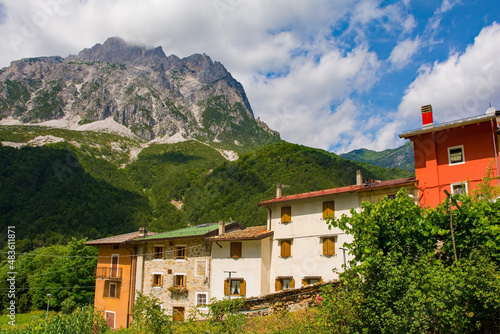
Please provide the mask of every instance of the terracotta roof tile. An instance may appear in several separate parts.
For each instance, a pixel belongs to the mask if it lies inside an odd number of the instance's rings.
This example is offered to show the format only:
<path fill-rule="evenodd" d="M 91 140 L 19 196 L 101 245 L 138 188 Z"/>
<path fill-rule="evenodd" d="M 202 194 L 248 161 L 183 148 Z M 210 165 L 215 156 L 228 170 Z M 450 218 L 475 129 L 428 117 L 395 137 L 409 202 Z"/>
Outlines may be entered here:
<path fill-rule="evenodd" d="M 226 233 L 227 234 L 207 238 L 208 241 L 213 241 L 236 240 L 258 240 L 273 235 L 273 231 L 268 231 L 267 226 L 256 226 L 248 227 L 242 230 L 238 230 Z"/>
<path fill-rule="evenodd" d="M 261 206 L 281 202 L 306 198 L 311 198 L 335 194 L 338 194 L 352 192 L 358 192 L 369 191 L 374 189 L 378 189 L 387 187 L 400 186 L 415 183 L 416 179 L 413 177 L 409 178 L 405 178 L 392 180 L 383 181 L 379 181 L 374 183 L 365 183 L 361 185 L 354 185 L 336 188 L 329 189 L 310 192 L 290 195 L 279 198 L 274 198 L 270 200 L 262 201 L 257 205 Z"/>
<path fill-rule="evenodd" d="M 93 245 L 114 244 L 121 244 L 130 241 L 139 236 L 139 231 L 135 231 L 135 232 L 128 233 L 109 237 L 88 241 L 83 244 L 87 245 Z M 158 233 L 148 231 L 148 235 L 154 235 Z"/>

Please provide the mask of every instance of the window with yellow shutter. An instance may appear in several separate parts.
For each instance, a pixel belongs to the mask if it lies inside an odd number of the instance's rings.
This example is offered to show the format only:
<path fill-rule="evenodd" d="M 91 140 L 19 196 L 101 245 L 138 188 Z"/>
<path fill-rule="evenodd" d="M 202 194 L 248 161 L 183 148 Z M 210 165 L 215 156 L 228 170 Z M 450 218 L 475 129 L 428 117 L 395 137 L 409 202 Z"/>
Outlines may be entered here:
<path fill-rule="evenodd" d="M 291 206 L 286 206 L 281 208 L 281 223 L 290 223 L 291 221 Z"/>
<path fill-rule="evenodd" d="M 238 258 L 242 257 L 242 242 L 231 242 L 230 247 L 230 257 L 234 258 Z"/>
<path fill-rule="evenodd" d="M 323 219 L 327 219 L 328 217 L 332 217 L 333 219 L 335 212 L 335 206 L 334 201 L 325 201 L 327 202 L 323 202 Z"/>
<path fill-rule="evenodd" d="M 187 247 L 185 246 L 176 246 L 175 249 L 175 259 L 187 259 Z"/>
<path fill-rule="evenodd" d="M 294 289 L 295 287 L 295 283 L 293 277 L 277 277 L 275 281 L 275 291 L 279 291 L 289 289 Z"/>
<path fill-rule="evenodd" d="M 335 245 L 336 237 L 324 237 L 323 240 L 323 256 L 331 256 L 335 255 Z"/>
<path fill-rule="evenodd" d="M 153 249 L 153 259 L 163 259 L 164 257 L 164 247 L 162 246 L 154 246 Z"/>
<path fill-rule="evenodd" d="M 186 286 L 186 276 L 184 275 L 174 275 L 174 286 L 178 287 L 182 286 Z"/>
<path fill-rule="evenodd" d="M 290 257 L 291 255 L 291 245 L 292 241 L 291 239 L 287 239 L 285 240 L 281 240 L 280 243 L 280 248 L 281 252 L 280 253 L 281 257 Z"/>
<path fill-rule="evenodd" d="M 162 274 L 153 274 L 152 281 L 152 286 L 155 287 L 162 287 Z"/>
<path fill-rule="evenodd" d="M 246 281 L 240 278 L 233 278 L 235 279 L 231 279 L 231 286 L 230 293 L 231 291 L 231 296 L 245 296 L 246 294 Z M 229 279 L 224 280 L 224 295 L 227 296 L 229 295 Z"/>

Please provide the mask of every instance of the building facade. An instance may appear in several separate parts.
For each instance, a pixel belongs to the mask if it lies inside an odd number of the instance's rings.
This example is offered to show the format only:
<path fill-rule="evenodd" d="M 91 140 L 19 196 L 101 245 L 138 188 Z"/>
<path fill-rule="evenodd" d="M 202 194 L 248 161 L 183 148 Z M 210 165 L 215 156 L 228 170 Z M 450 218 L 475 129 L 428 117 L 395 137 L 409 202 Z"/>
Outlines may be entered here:
<path fill-rule="evenodd" d="M 351 243 L 354 238 L 338 228 L 329 228 L 327 222 L 328 218 L 339 218 L 343 215 L 350 215 L 350 209 L 360 210 L 362 200 L 375 202 L 384 196 L 395 196 L 400 188 L 405 187 L 409 195 L 417 198 L 418 194 L 416 189 L 414 178 L 385 181 L 370 181 L 351 186 L 324 190 L 286 196 L 282 196 L 280 189 L 278 189 L 276 198 L 258 203 L 268 209 L 268 229 L 274 231 L 271 249 L 270 292 L 276 292 L 282 290 L 296 288 L 310 284 L 338 279 L 338 274 L 344 271 L 344 266 L 353 258 L 343 247 L 344 243 Z"/>
<path fill-rule="evenodd" d="M 221 233 L 217 236 L 206 239 L 212 243 L 211 266 L 210 284 L 211 296 L 218 300 L 231 297 L 254 297 L 264 295 L 269 293 L 269 282 L 272 251 L 271 253 L 273 231 L 269 231 L 265 225 L 261 226 L 248 227 L 243 230 L 237 230 L 227 233 Z"/>
<path fill-rule="evenodd" d="M 469 193 L 480 183 L 490 169 L 490 176 L 495 177 L 499 175 L 498 148 L 498 123 L 495 111 L 492 107 L 483 115 L 434 125 L 431 106 L 423 106 L 421 110 L 423 124 L 422 128 L 406 132 L 398 136 L 413 141 L 415 164 L 415 174 L 419 184 L 420 205 L 435 207 L 444 201 L 447 197 L 445 190 L 452 194 Z M 498 180 L 491 181 L 491 186 L 499 185 Z"/>

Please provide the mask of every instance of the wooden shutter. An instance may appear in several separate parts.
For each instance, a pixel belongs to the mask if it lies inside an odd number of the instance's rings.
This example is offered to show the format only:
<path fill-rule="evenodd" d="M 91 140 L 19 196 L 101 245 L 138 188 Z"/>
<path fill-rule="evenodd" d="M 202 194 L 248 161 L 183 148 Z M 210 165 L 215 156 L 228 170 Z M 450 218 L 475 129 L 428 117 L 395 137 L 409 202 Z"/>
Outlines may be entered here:
<path fill-rule="evenodd" d="M 281 222 L 284 223 L 291 222 L 291 208 L 290 206 L 286 206 L 281 208 Z"/>
<path fill-rule="evenodd" d="M 224 282 L 224 295 L 229 295 L 229 281 L 227 278 Z"/>
<path fill-rule="evenodd" d="M 290 288 L 293 289 L 295 288 L 295 283 L 293 277 L 290 282 Z"/>
<path fill-rule="evenodd" d="M 334 201 L 325 201 L 327 202 L 323 202 L 323 219 L 327 219 L 329 216 L 333 217 L 334 215 Z"/>
<path fill-rule="evenodd" d="M 282 288 L 282 283 L 281 279 L 276 279 L 275 282 L 275 291 L 280 291 L 284 288 Z"/>
<path fill-rule="evenodd" d="M 246 281 L 244 280 L 243 279 L 240 283 L 240 294 L 241 296 L 245 296 L 246 294 Z"/>
<path fill-rule="evenodd" d="M 303 278 L 302 281 L 302 286 L 308 285 L 308 280 Z"/>
<path fill-rule="evenodd" d="M 323 238 L 323 255 L 326 256 L 331 256 L 335 255 L 335 238 L 333 237 L 329 238 Z"/>
<path fill-rule="evenodd" d="M 281 257 L 290 257 L 291 255 L 291 240 L 282 240 L 281 243 Z"/>
<path fill-rule="evenodd" d="M 231 242 L 230 247 L 230 257 L 237 258 L 243 257 L 242 256 L 242 242 Z"/>

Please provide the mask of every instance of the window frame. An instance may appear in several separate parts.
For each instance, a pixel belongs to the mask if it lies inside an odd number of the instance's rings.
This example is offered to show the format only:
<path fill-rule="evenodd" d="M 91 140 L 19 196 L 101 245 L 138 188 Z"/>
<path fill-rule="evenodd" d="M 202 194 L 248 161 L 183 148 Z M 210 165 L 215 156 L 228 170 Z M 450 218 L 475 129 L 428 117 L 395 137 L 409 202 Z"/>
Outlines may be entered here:
<path fill-rule="evenodd" d="M 108 288 L 108 297 L 111 298 L 118 298 L 118 292 L 117 294 L 118 284 L 115 282 L 110 282 Z M 112 291 L 111 287 L 114 286 L 114 294 L 112 297 L 111 292 Z"/>
<path fill-rule="evenodd" d="M 173 276 L 173 286 L 176 287 L 187 287 L 187 275 L 184 273 L 175 273 Z M 183 277 L 181 281 L 182 281 L 183 284 L 178 284 L 177 278 L 179 277 Z"/>
<path fill-rule="evenodd" d="M 242 242 L 240 241 L 238 242 L 230 242 L 230 257 L 233 258 L 241 258 L 242 256 Z"/>
<path fill-rule="evenodd" d="M 321 276 L 305 276 L 302 280 L 302 285 L 305 286 L 319 283 L 323 283 L 323 280 Z M 311 280 L 315 280 L 318 282 L 312 283 L 311 283 Z"/>
<path fill-rule="evenodd" d="M 291 250 L 292 242 L 293 244 L 293 239 L 281 239 L 280 241 L 279 239 L 280 253 L 280 257 L 283 258 L 288 258 L 292 256 Z"/>
<path fill-rule="evenodd" d="M 196 306 L 199 308 L 207 308 L 208 306 L 209 299 L 208 298 L 208 293 L 206 292 L 196 292 L 196 297 L 195 302 L 196 300 Z M 200 304 L 199 301 L 200 296 L 204 296 L 205 300 L 205 304 Z"/>
<path fill-rule="evenodd" d="M 154 245 L 153 248 L 153 252 L 152 257 L 153 255 L 153 260 L 157 260 L 164 259 L 165 257 L 165 246 L 159 245 Z M 161 249 L 160 250 L 158 253 L 157 249 Z"/>
<path fill-rule="evenodd" d="M 329 200 L 331 201 L 324 201 L 322 204 L 323 208 L 322 209 L 322 219 L 325 220 L 329 218 L 329 217 L 334 218 L 335 216 L 335 201 L 333 200 Z"/>
<path fill-rule="evenodd" d="M 337 236 L 323 236 L 322 238 L 321 236 L 322 250 L 322 256 L 328 257 L 335 256 L 336 254 L 336 250 L 335 248 L 338 240 Z M 329 244 L 331 241 L 333 244 L 330 248 Z"/>
<path fill-rule="evenodd" d="M 239 282 L 240 284 L 239 289 L 239 294 L 237 294 L 231 293 L 231 296 L 236 296 L 245 297 L 246 295 L 246 281 L 242 278 L 231 278 L 231 285 L 235 282 Z M 224 296 L 229 296 L 229 290 L 230 292 L 229 285 L 229 278 L 225 278 L 224 281 Z"/>
<path fill-rule="evenodd" d="M 282 206 L 281 209 L 281 223 L 284 224 L 291 223 L 292 221 L 292 219 L 291 206 Z"/>
<path fill-rule="evenodd" d="M 180 245 L 175 245 L 174 252 L 174 259 L 177 260 L 187 260 L 187 245 L 179 244 Z M 183 251 L 184 255 L 182 256 L 179 255 L 180 248 L 181 249 L 185 250 Z"/>
<path fill-rule="evenodd" d="M 286 290 L 290 289 L 295 289 L 295 281 L 293 276 L 277 276 L 275 280 L 275 290 L 276 292 L 285 290 L 284 288 L 283 286 L 284 284 L 284 280 L 290 280 L 289 286 Z"/>
<path fill-rule="evenodd" d="M 463 145 L 459 145 L 457 146 L 449 147 L 447 148 L 448 154 L 448 160 L 449 166 L 453 166 L 458 165 L 465 164 L 465 154 L 464 147 Z M 451 157 L 451 150 L 461 149 L 462 161 L 456 162 L 452 162 Z"/>
<path fill-rule="evenodd" d="M 450 193 L 453 195 L 461 195 L 459 194 L 455 194 L 455 187 L 458 186 L 463 186 L 464 190 L 464 195 L 468 194 L 468 187 L 467 182 L 455 182 L 450 184 Z"/>
<path fill-rule="evenodd" d="M 163 277 L 164 275 L 160 273 L 152 273 L 152 287 L 155 288 L 162 288 L 163 286 Z M 157 279 L 158 277 L 159 279 L 159 280 Z"/>

